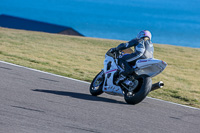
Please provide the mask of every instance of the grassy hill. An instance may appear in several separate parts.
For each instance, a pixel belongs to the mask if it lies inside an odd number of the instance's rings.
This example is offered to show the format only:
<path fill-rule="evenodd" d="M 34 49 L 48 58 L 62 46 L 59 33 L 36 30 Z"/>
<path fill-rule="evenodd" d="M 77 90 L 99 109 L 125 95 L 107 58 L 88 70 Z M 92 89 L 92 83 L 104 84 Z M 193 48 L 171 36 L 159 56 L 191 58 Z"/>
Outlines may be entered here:
<path fill-rule="evenodd" d="M 99 71 L 103 68 L 103 64 L 104 56 L 106 52 L 109 48 L 114 47 L 123 42 L 119 40 L 111 40 L 101 39 L 82 37 L 78 37 L 70 36 L 27 31 L 2 28 L 0 28 L 0 60 L 10 62 L 16 64 L 49 72 L 86 81 L 90 82 Z M 161 89 L 151 92 L 148 96 L 178 103 L 196 107 L 200 108 L 200 48 L 190 48 L 168 45 L 154 44 L 155 50 L 154 57 L 162 60 L 168 63 L 167 68 L 158 76 L 153 78 L 153 83 L 161 80 L 165 82 L 165 87 Z"/>

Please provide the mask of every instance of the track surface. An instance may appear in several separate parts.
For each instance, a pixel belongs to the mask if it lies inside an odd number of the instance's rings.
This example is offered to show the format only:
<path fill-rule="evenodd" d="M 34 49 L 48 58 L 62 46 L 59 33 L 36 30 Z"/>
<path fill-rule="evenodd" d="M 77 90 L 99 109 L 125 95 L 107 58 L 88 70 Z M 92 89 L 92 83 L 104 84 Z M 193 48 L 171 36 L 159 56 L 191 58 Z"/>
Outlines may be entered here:
<path fill-rule="evenodd" d="M 70 132 L 78 133 L 102 132 L 105 133 L 125 133 L 129 132 L 142 133 L 150 132 L 148 133 L 195 133 L 200 131 L 200 110 L 185 107 L 153 99 L 147 98 L 139 104 L 135 105 L 127 105 L 124 101 L 123 97 L 117 97 L 104 94 L 98 97 L 94 97 L 89 94 L 89 84 L 65 78 L 55 76 L 18 67 L 3 63 L 0 63 L 0 108 L 0 133 L 72 133 Z"/>

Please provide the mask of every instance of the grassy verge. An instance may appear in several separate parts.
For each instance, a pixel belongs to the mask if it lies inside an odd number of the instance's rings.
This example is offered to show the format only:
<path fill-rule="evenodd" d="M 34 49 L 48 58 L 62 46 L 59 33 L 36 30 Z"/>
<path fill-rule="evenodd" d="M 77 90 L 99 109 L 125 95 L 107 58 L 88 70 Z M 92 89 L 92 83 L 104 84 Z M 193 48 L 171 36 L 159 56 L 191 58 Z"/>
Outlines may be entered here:
<path fill-rule="evenodd" d="M 69 36 L 35 32 L 26 31 L 9 29 L 4 28 L 0 28 L 0 60 L 1 60 L 21 65 L 45 71 L 82 80 L 87 81 L 91 81 L 96 74 L 103 68 L 103 63 L 105 52 L 110 48 L 116 46 L 123 41 L 116 40 L 94 39 L 96 38 L 77 37 Z M 164 81 L 165 85 L 164 89 L 157 90 L 149 94 L 149 96 L 165 100 L 200 108 L 200 62 L 200 49 L 182 47 L 167 45 L 154 44 L 155 49 L 155 53 L 154 57 L 166 61 L 168 65 L 164 72 L 157 77 L 153 78 L 153 83 L 161 80 Z"/>

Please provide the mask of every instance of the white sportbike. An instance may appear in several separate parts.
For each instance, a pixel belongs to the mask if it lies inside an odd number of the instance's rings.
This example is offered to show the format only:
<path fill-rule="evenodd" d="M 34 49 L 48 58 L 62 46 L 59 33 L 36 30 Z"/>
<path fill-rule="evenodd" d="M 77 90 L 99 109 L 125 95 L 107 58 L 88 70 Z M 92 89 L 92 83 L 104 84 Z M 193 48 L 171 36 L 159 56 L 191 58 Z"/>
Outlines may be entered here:
<path fill-rule="evenodd" d="M 93 80 L 90 86 L 90 93 L 94 96 L 100 95 L 104 92 L 108 94 L 124 96 L 125 101 L 129 104 L 136 104 L 142 101 L 147 96 L 149 92 L 156 89 L 164 87 L 164 83 L 161 81 L 152 85 L 152 80 L 151 78 L 159 74 L 165 69 L 167 65 L 164 61 L 152 58 L 148 59 L 141 59 L 137 60 L 135 66 L 133 66 L 135 74 L 129 76 L 124 80 L 121 83 L 117 84 L 116 81 L 118 81 L 119 75 L 119 73 L 124 70 L 118 65 L 118 59 L 120 54 L 121 53 L 117 51 L 113 53 L 111 53 L 109 49 L 105 56 L 104 64 L 104 68 L 99 72 Z"/>

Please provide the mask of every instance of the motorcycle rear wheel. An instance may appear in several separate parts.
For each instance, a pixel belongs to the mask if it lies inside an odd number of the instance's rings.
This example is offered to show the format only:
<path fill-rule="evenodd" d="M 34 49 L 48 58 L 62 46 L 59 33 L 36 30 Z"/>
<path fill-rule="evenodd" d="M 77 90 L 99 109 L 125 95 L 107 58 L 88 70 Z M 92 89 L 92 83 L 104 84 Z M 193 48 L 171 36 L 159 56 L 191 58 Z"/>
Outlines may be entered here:
<path fill-rule="evenodd" d="M 95 96 L 99 95 L 103 93 L 102 89 L 104 81 L 104 71 L 102 70 L 103 71 L 99 72 L 93 80 L 90 86 L 90 93 L 94 96 Z"/>
<path fill-rule="evenodd" d="M 125 91 L 124 93 L 124 97 L 125 101 L 129 104 L 137 104 L 143 100 L 144 100 L 146 96 L 147 96 L 151 89 L 152 85 L 152 81 L 151 77 L 145 76 L 145 75 L 138 78 L 139 84 L 137 88 L 132 92 Z"/>

